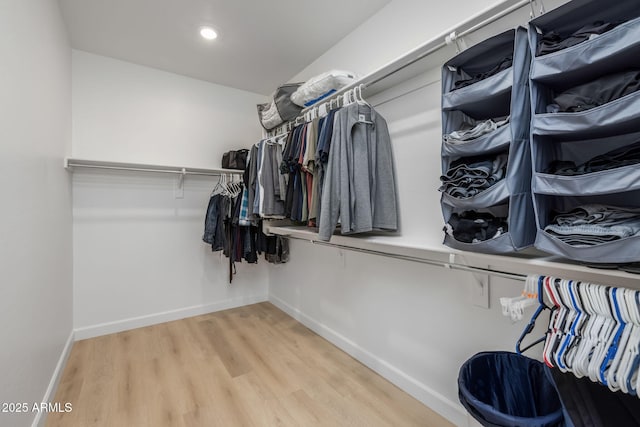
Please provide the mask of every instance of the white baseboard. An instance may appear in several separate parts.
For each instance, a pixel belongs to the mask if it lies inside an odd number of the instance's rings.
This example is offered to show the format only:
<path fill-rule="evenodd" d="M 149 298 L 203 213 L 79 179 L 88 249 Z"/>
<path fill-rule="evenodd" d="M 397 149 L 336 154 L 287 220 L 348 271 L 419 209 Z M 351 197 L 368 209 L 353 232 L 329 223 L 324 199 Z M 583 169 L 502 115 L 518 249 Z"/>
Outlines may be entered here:
<path fill-rule="evenodd" d="M 72 347 L 75 340 L 74 331 L 71 332 L 66 342 L 47 388 L 44 396 L 41 402 L 51 402 L 54 397 L 57 387 L 63 372 Z M 32 423 L 32 427 L 39 427 L 43 426 L 46 419 L 46 413 L 42 412 L 37 412 Z"/>
<path fill-rule="evenodd" d="M 373 354 L 339 333 L 303 313 L 277 297 L 270 295 L 268 300 L 282 310 L 321 336 L 406 392 L 456 425 L 461 426 L 469 425 L 468 415 L 461 405 L 448 399 L 431 388 L 405 373 L 401 370 Z"/>
<path fill-rule="evenodd" d="M 152 325 L 210 313 L 256 303 L 268 301 L 268 295 L 253 296 L 230 299 L 209 304 L 194 306 L 147 315 L 110 322 L 75 329 L 75 339 L 80 340 L 124 331 Z"/>

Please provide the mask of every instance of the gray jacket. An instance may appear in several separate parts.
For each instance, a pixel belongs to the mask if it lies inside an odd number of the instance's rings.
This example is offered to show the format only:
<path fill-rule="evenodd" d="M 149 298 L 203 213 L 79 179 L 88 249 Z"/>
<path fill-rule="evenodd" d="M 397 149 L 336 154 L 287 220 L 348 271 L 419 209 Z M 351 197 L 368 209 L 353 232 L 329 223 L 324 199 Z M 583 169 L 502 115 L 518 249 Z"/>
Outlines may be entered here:
<path fill-rule="evenodd" d="M 336 114 L 333 130 L 331 146 L 322 196 L 319 229 L 319 240 L 329 241 L 340 217 L 342 234 L 360 233 L 375 230 L 398 230 L 397 200 L 391 143 L 386 121 L 369 106 L 355 103 L 345 107 Z"/>

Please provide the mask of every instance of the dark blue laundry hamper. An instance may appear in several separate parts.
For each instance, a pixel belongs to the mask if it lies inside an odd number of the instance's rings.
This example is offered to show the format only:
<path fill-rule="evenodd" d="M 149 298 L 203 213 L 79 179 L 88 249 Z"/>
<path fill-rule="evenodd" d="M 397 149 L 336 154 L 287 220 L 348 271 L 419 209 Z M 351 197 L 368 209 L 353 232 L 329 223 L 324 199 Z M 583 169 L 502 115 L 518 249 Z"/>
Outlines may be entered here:
<path fill-rule="evenodd" d="M 485 426 L 500 426 L 543 427 L 562 426 L 564 423 L 561 403 L 554 385 L 545 374 L 544 365 L 540 362 L 518 354 L 509 352 L 482 352 L 473 356 L 462 365 L 458 376 L 459 398 L 462 404 L 476 420 Z"/>

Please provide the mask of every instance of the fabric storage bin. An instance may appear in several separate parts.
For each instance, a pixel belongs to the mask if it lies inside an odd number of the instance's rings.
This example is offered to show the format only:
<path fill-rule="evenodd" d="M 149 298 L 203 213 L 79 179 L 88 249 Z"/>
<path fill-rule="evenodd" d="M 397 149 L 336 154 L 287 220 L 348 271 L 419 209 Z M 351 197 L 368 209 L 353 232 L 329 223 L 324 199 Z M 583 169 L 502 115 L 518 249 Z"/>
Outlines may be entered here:
<path fill-rule="evenodd" d="M 640 59 L 637 54 L 640 49 L 640 10 L 636 0 L 618 0 L 614 2 L 601 0 L 573 0 L 529 22 L 530 29 L 529 34 L 532 53 L 531 80 L 543 82 L 552 82 L 561 74 L 568 80 L 576 82 L 586 81 L 598 75 L 602 75 L 614 70 L 640 64 Z M 597 22 L 618 24 L 614 28 L 569 47 L 542 55 L 537 55 L 538 44 L 543 39 L 543 35 L 553 31 L 562 36 L 567 36 L 586 26 Z"/>
<path fill-rule="evenodd" d="M 602 135 L 612 129 L 619 132 L 620 127 L 630 127 L 629 122 L 639 123 L 640 119 L 640 94 L 635 92 L 585 111 L 548 113 L 546 108 L 556 94 L 620 71 L 640 69 L 640 9 L 636 0 L 621 0 L 614 2 L 599 0 L 574 0 L 531 21 L 529 34 L 532 59 L 530 75 L 531 98 L 533 115 L 531 125 L 533 133 L 541 135 L 558 135 L 586 131 L 595 131 Z M 593 36 L 572 46 L 546 54 L 536 56 L 538 45 L 545 34 L 553 31 L 563 37 L 596 22 L 611 23 L 616 26 L 601 34 Z"/>
<path fill-rule="evenodd" d="M 476 242 L 466 242 L 458 240 L 448 233 L 445 233 L 444 243 L 448 246 L 456 249 L 468 251 L 497 254 L 501 254 L 513 252 L 514 243 L 511 235 L 508 230 L 498 236 L 487 240 Z M 469 209 L 461 208 L 457 208 L 447 205 L 443 205 L 443 212 L 448 224 L 453 213 L 460 213 L 467 210 L 471 210 L 475 212 L 484 212 L 489 213 L 497 217 L 503 217 L 508 218 L 509 212 L 509 208 L 508 204 L 504 204 L 483 208 Z"/>
<path fill-rule="evenodd" d="M 442 193 L 442 202 L 458 208 L 480 208 L 493 206 L 508 198 L 510 193 L 506 183 L 506 179 L 502 179 L 492 186 L 476 195 L 465 198 L 457 198 L 446 193 Z"/>
<path fill-rule="evenodd" d="M 589 196 L 561 196 L 534 194 L 534 205 L 538 230 L 535 242 L 535 247 L 546 252 L 582 262 L 595 263 L 623 263 L 640 261 L 640 235 L 635 235 L 591 246 L 574 246 L 562 241 L 556 236 L 543 230 L 553 221 L 554 212 L 568 212 L 577 207 L 588 204 L 597 204 L 640 209 L 640 190 Z"/>
<path fill-rule="evenodd" d="M 475 110 L 474 105 L 482 103 L 490 103 L 492 98 L 498 98 L 498 104 L 500 99 L 508 96 L 512 86 L 513 78 L 513 70 L 511 66 L 510 68 L 502 71 L 497 74 L 473 84 L 459 89 L 453 90 L 443 95 L 442 100 L 442 109 L 458 109 L 463 110 L 468 109 Z"/>
<path fill-rule="evenodd" d="M 514 55 L 516 30 L 510 30 L 483 41 L 459 54 L 443 65 L 442 72 L 442 110 L 459 110 L 476 119 L 484 119 L 509 115 L 510 109 L 511 90 L 517 73 L 521 71 L 519 66 L 514 62 L 510 67 L 484 79 L 462 88 L 454 89 L 456 82 L 489 71 L 506 58 Z M 442 125 L 446 133 L 456 130 L 453 123 L 446 122 Z M 455 114 L 450 117 L 456 122 Z"/>
<path fill-rule="evenodd" d="M 573 82 L 585 82 L 597 76 L 619 69 L 627 68 L 631 66 L 640 66 L 640 18 L 635 18 L 616 27 L 603 34 L 592 39 L 556 52 L 536 57 L 532 61 L 530 76 L 532 80 L 548 84 L 557 83 L 558 75 L 562 74 L 563 78 Z M 530 33 L 531 45 L 534 50 L 540 37 L 537 21 L 548 21 L 550 17 L 546 14 L 530 22 L 532 29 Z M 576 16 L 571 16 L 573 22 Z M 632 12 L 637 15 L 637 10 Z"/>
<path fill-rule="evenodd" d="M 599 0 L 573 0 L 531 21 L 529 35 L 532 58 L 530 87 L 531 95 L 531 149 L 534 172 L 532 187 L 537 230 L 535 246 L 541 250 L 575 260 L 594 263 L 620 263 L 640 260 L 639 238 L 633 234 L 634 226 L 619 227 L 615 234 L 605 227 L 564 227 L 558 224 L 545 231 L 556 213 L 569 211 L 579 206 L 601 204 L 622 207 L 640 206 L 640 166 L 622 162 L 615 168 L 602 167 L 607 160 L 604 156 L 614 150 L 635 143 L 640 135 L 640 93 L 638 86 L 640 63 L 640 8 L 637 0 L 621 0 L 614 2 Z M 561 38 L 583 32 L 568 43 L 564 41 L 548 49 L 546 54 L 536 55 L 540 41 L 545 40 L 546 47 L 555 43 L 546 33 L 556 31 Z M 555 169 L 547 169 L 551 163 L 571 161 L 563 173 Z M 553 102 L 560 106 L 560 112 L 547 112 L 547 106 Z M 585 164 L 599 155 L 597 166 Z"/>
<path fill-rule="evenodd" d="M 548 169 L 554 162 L 569 169 L 571 164 L 575 165 L 573 170 L 598 157 L 605 163 L 604 156 L 619 149 L 620 157 L 629 161 L 629 157 L 622 154 L 630 147 L 635 147 L 635 152 L 640 152 L 640 131 L 631 133 L 591 139 L 571 140 L 567 141 L 562 138 L 546 136 L 534 136 L 532 153 L 534 172 L 532 186 L 534 193 L 552 195 L 579 195 L 586 196 L 629 191 L 640 189 L 640 162 L 603 170 L 598 170 L 588 173 L 570 175 L 556 174 Z M 640 154 L 634 156 L 640 159 Z"/>
<path fill-rule="evenodd" d="M 446 203 L 452 206 L 469 208 L 478 207 L 486 207 L 494 205 L 506 199 L 510 195 L 506 182 L 509 169 L 508 165 L 510 160 L 509 152 L 498 152 L 494 153 L 482 153 L 482 157 L 486 159 L 493 159 L 494 163 L 499 157 L 506 161 L 504 168 L 505 172 L 502 178 L 491 186 L 487 188 L 475 195 L 463 198 L 454 196 L 442 191 L 441 199 L 443 203 Z M 442 168 L 445 174 L 449 172 L 453 162 L 461 161 L 465 159 L 471 159 L 472 157 L 465 156 L 459 157 L 454 157 L 442 156 Z"/>
<path fill-rule="evenodd" d="M 461 53 L 444 64 L 442 68 L 442 124 L 443 136 L 459 129 L 462 124 L 485 119 L 492 119 L 505 116 L 510 116 L 508 127 L 511 141 L 529 139 L 530 108 L 529 101 L 528 78 L 530 62 L 530 56 L 526 29 L 520 27 L 515 30 L 510 30 L 481 42 Z M 479 68 L 471 68 L 475 70 L 482 70 L 481 66 L 487 67 L 504 57 L 509 55 L 513 56 L 510 90 L 502 93 L 498 97 L 486 94 L 473 101 L 461 100 L 458 109 L 449 108 L 445 98 L 450 95 L 460 69 L 473 65 Z M 485 146 L 478 146 L 475 151 L 469 142 L 469 149 L 464 150 L 465 154 L 484 152 Z M 500 145 L 504 143 L 504 135 L 501 135 Z M 477 86 L 481 81 L 468 87 Z"/>
<path fill-rule="evenodd" d="M 508 231 L 492 239 L 474 243 L 460 242 L 446 232 L 443 244 L 456 249 L 481 253 L 500 254 L 510 253 L 528 247 L 534 242 L 536 234 L 534 214 L 530 192 L 510 196 L 502 204 L 479 208 L 455 207 L 446 203 L 442 204 L 443 215 L 447 224 L 453 214 L 468 210 L 480 212 L 487 212 L 497 217 L 507 217 Z"/>
<path fill-rule="evenodd" d="M 591 247 L 576 247 L 563 242 L 551 235 L 543 231 L 536 236 L 535 247 L 543 251 L 553 254 L 562 256 L 577 261 L 596 264 L 601 263 L 630 263 L 640 261 L 640 237 L 636 236 L 601 244 Z"/>
<path fill-rule="evenodd" d="M 442 202 L 454 207 L 477 208 L 493 206 L 506 199 L 511 195 L 521 193 L 530 192 L 530 174 L 531 168 L 530 149 L 528 140 L 520 140 L 509 144 L 509 149 L 505 177 L 487 189 L 474 196 L 465 198 L 458 198 L 442 192 Z M 453 160 L 459 157 L 442 156 L 442 163 L 443 170 L 447 171 Z M 523 179 L 522 168 L 526 171 L 527 175 Z"/>
<path fill-rule="evenodd" d="M 461 403 L 474 418 L 484 426 L 550 427 L 563 425 L 563 408 L 554 384 L 545 374 L 545 369 L 542 363 L 524 356 L 509 352 L 496 351 L 478 353 L 466 361 L 460 369 L 458 379 L 459 398 Z"/>
<path fill-rule="evenodd" d="M 579 194 L 586 196 L 606 194 L 614 192 L 624 192 L 640 189 L 640 165 L 630 165 L 619 168 L 601 171 L 583 175 L 571 176 L 565 176 L 549 174 L 535 174 L 532 185 L 533 190 L 535 194 L 558 195 L 563 196 Z"/>
<path fill-rule="evenodd" d="M 584 111 L 578 112 L 534 113 L 531 122 L 532 133 L 539 135 L 570 135 L 579 132 L 597 131 L 601 134 L 634 127 L 640 122 L 640 90 L 600 106 Z M 538 104 L 534 107 L 534 111 L 539 110 L 549 102 L 549 97 L 541 96 L 539 91 L 532 89 L 532 97 Z"/>
<path fill-rule="evenodd" d="M 443 141 L 441 152 L 443 156 L 459 157 L 471 155 L 479 153 L 491 153 L 505 150 L 509 146 L 511 139 L 511 129 L 508 124 L 497 129 L 492 132 L 473 139 L 455 144 Z"/>
<path fill-rule="evenodd" d="M 458 249 L 489 253 L 507 253 L 525 248 L 533 244 L 535 233 L 535 224 L 530 192 L 531 186 L 531 161 L 529 137 L 530 111 L 528 80 L 530 60 L 527 31 L 521 26 L 483 41 L 456 56 L 443 65 L 442 72 L 442 114 L 443 136 L 486 119 L 496 120 L 509 115 L 509 123 L 469 141 L 450 143 L 443 137 L 441 149 L 443 174 L 449 169 L 452 162 L 459 158 L 509 151 L 505 178 L 477 195 L 466 198 L 457 198 L 445 193 L 441 197 L 443 216 L 447 224 L 454 212 L 491 210 L 502 204 L 506 205 L 508 232 L 489 240 L 472 243 L 458 241 L 446 233 L 443 244 Z M 453 90 L 457 80 L 485 72 L 508 56 L 514 57 L 511 67 L 465 87 Z"/>
<path fill-rule="evenodd" d="M 617 133 L 595 138 L 582 134 L 552 136 L 539 136 L 535 139 L 533 152 L 532 150 L 533 167 L 535 173 L 545 173 L 553 161 L 572 161 L 577 165 L 582 164 L 595 157 L 609 152 L 612 150 L 632 145 L 640 140 L 640 125 L 631 132 Z"/>
<path fill-rule="evenodd" d="M 508 232 L 492 239 L 475 243 L 468 243 L 459 241 L 448 235 L 445 235 L 444 244 L 449 247 L 460 250 L 472 252 L 491 254 L 507 254 L 513 252 L 515 244 L 510 233 Z"/>
<path fill-rule="evenodd" d="M 300 87 L 301 83 L 293 83 L 279 86 L 274 93 L 270 102 L 257 105 L 257 111 L 261 125 L 267 130 L 271 130 L 285 122 L 296 118 L 302 110 L 302 108 L 293 103 L 290 98 L 293 93 Z"/>

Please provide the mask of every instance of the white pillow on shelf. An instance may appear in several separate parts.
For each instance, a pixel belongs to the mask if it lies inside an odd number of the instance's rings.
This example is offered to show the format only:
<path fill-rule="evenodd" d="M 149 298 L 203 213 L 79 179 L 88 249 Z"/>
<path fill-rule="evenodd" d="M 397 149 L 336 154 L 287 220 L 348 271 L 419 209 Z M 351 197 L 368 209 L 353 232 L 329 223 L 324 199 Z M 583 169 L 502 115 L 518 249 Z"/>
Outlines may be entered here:
<path fill-rule="evenodd" d="M 355 73 L 338 70 L 333 70 L 317 75 L 301 85 L 291 96 L 291 101 L 295 104 L 302 107 L 308 106 L 320 100 L 331 93 L 351 84 L 357 80 Z"/>

